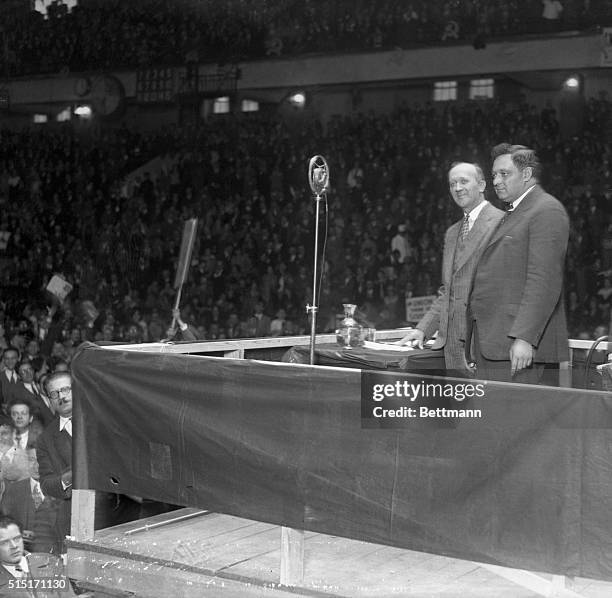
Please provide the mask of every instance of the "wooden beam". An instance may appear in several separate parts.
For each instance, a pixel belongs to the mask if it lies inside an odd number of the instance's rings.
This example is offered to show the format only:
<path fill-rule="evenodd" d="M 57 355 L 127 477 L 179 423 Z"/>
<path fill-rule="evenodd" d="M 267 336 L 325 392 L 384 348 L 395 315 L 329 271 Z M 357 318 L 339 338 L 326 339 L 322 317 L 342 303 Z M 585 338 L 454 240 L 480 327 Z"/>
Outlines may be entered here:
<path fill-rule="evenodd" d="M 83 489 L 79 490 L 73 488 L 71 503 L 71 536 L 78 541 L 86 541 L 93 540 L 94 536 L 95 502 L 95 491 Z"/>
<path fill-rule="evenodd" d="M 480 564 L 481 567 L 533 592 L 541 596 L 548 598 L 585 598 L 585 596 L 570 589 L 565 582 L 565 576 L 553 575 L 551 581 L 535 573 L 526 570 L 514 569 L 494 565 L 484 564 Z"/>
<path fill-rule="evenodd" d="M 283 585 L 302 585 L 304 580 L 304 531 L 285 527 L 281 527 L 281 534 L 280 569 L 280 583 Z"/>
<path fill-rule="evenodd" d="M 560 362 L 559 379 L 559 387 L 571 388 L 572 384 L 572 378 L 570 365 L 571 361 Z M 570 354 L 570 360 L 572 359 L 573 349 Z"/>

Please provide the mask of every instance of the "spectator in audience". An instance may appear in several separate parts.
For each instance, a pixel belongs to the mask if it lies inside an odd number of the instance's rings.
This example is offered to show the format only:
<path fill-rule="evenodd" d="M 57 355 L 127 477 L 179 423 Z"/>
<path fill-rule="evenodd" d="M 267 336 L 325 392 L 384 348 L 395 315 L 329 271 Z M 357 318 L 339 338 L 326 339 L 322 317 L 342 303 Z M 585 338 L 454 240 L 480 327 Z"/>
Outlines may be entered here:
<path fill-rule="evenodd" d="M 37 454 L 39 465 L 41 490 L 45 495 L 57 498 L 57 514 L 55 524 L 55 550 L 65 554 L 65 538 L 70 532 L 72 485 L 72 379 L 68 372 L 56 372 L 47 379 L 47 392 L 52 401 L 57 417 L 48 425 L 38 439 Z M 101 492 L 96 492 L 95 520 L 94 525 L 96 529 L 108 527 L 138 518 L 140 503 L 127 496 Z"/>
<path fill-rule="evenodd" d="M 46 384 L 46 390 L 59 417 L 50 423 L 38 439 L 37 455 L 39 466 L 41 491 L 46 495 L 52 496 L 59 501 L 57 511 L 55 529 L 56 533 L 55 546 L 59 553 L 66 553 L 64 539 L 70 532 L 70 526 L 72 482 L 72 383 L 70 374 L 65 372 L 57 372 L 48 377 Z"/>
<path fill-rule="evenodd" d="M 0 503 L 0 507 L 4 515 L 9 515 L 17 519 L 22 525 L 25 547 L 31 550 L 34 538 L 35 514 L 45 498 L 40 488 L 37 462 L 35 449 L 16 449 L 16 451 L 11 461 L 3 459 L 2 466 L 2 473 L 5 484 L 5 490 Z"/>
<path fill-rule="evenodd" d="M 31 404 L 27 398 L 18 398 L 12 400 L 9 404 L 8 409 L 13 428 L 13 445 L 15 449 L 35 448 L 41 429 L 40 423 L 33 425 L 34 418 L 33 417 Z"/>
<path fill-rule="evenodd" d="M 13 403 L 18 399 L 29 405 L 31 410 L 31 414 L 34 418 L 39 420 L 44 428 L 54 417 L 51 402 L 34 379 L 35 374 L 31 363 L 27 361 L 21 361 L 17 368 L 19 374 L 20 380 L 11 391 L 10 399 Z"/>
<path fill-rule="evenodd" d="M 270 336 L 283 336 L 286 332 L 286 311 L 282 308 L 277 311 L 276 316 L 270 323 Z"/>
<path fill-rule="evenodd" d="M 552 31 L 559 29 L 560 27 L 561 16 L 563 11 L 563 6 L 559 0 L 542 0 L 543 9 L 542 16 L 545 26 L 545 30 Z"/>
<path fill-rule="evenodd" d="M 9 346 L 2 352 L 2 366 L 3 370 L 0 374 L 0 395 L 3 413 L 7 413 L 6 408 L 12 394 L 12 392 L 17 385 L 19 378 L 15 368 L 19 360 L 19 352 L 13 347 Z"/>
<path fill-rule="evenodd" d="M 25 551 L 22 527 L 16 519 L 4 514 L 0 519 L 0 596 L 12 596 L 22 592 L 26 595 L 30 593 L 25 590 L 16 590 L 11 587 L 11 581 L 27 579 L 32 580 L 35 588 L 43 587 L 44 580 L 55 579 L 66 579 L 64 566 L 62 561 L 47 554 L 42 561 Z M 52 590 L 45 590 L 44 594 L 48 596 L 63 596 L 70 598 L 76 596 L 70 584 L 60 591 Z M 39 589 L 35 594 L 42 594 Z M 36 582 L 40 580 L 40 585 Z"/>
<path fill-rule="evenodd" d="M 391 240 L 391 252 L 397 252 L 397 262 L 401 264 L 405 263 L 411 256 L 412 249 L 407 237 L 407 228 L 405 224 L 400 224 L 397 229 L 397 233 Z"/>
<path fill-rule="evenodd" d="M 29 571 L 29 568 L 24 547 L 22 531 L 20 524 L 13 518 L 4 514 L 0 519 L 0 591 L 4 597 L 16 594 L 13 590 L 9 590 L 9 586 L 10 580 L 21 579 L 24 571 Z"/>
<path fill-rule="evenodd" d="M 197 339 L 196 334 L 190 329 L 189 325 L 182 320 L 180 309 L 172 309 L 173 319 L 172 324 L 166 332 L 167 340 L 175 339 L 178 333 L 180 336 L 180 340 L 192 341 Z"/>
<path fill-rule="evenodd" d="M 264 314 L 264 307 L 262 301 L 256 301 L 253 315 L 249 318 L 248 325 L 248 336 L 253 337 L 262 337 L 270 335 L 270 328 L 271 322 L 269 316 Z"/>

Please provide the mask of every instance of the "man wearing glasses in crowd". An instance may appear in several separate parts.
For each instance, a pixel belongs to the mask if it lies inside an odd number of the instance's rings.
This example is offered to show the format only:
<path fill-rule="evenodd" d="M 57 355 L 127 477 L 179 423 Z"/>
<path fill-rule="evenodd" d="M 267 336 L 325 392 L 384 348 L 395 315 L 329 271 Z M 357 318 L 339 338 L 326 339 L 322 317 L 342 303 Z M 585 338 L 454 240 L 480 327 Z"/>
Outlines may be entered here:
<path fill-rule="evenodd" d="M 37 450 L 41 490 L 44 494 L 58 499 L 59 503 L 56 522 L 57 537 L 56 548 L 61 554 L 65 553 L 65 537 L 70 534 L 71 503 L 72 491 L 72 381 L 70 372 L 56 371 L 46 380 L 46 389 L 57 416 L 45 429 L 38 439 Z M 141 508 L 141 499 L 136 497 L 96 491 L 94 528 L 99 529 L 131 521 L 139 517 Z"/>
<path fill-rule="evenodd" d="M 56 523 L 57 541 L 56 549 L 61 553 L 65 552 L 64 542 L 65 536 L 70 533 L 70 523 L 72 484 L 72 397 L 71 375 L 67 372 L 57 372 L 48 377 L 46 384 L 46 389 L 57 416 L 45 429 L 38 439 L 37 453 L 41 488 L 43 493 L 59 500 Z"/>

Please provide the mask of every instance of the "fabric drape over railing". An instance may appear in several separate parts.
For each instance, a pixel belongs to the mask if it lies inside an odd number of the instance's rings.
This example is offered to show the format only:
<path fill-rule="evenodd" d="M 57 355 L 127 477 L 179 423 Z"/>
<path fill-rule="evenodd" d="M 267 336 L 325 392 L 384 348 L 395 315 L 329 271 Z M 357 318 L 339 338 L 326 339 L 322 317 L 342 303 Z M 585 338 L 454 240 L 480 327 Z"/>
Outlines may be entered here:
<path fill-rule="evenodd" d="M 169 503 L 192 506 L 292 527 L 511 567 L 612 580 L 612 393 L 497 383 L 486 383 L 485 394 L 478 404 L 483 416 L 455 420 L 452 426 L 442 421 L 416 422 L 401 429 L 362 429 L 360 399 L 362 376 L 359 371 L 185 355 L 141 353 L 84 345 L 73 359 L 75 487 L 134 494 Z M 406 375 L 418 383 L 420 376 Z"/>

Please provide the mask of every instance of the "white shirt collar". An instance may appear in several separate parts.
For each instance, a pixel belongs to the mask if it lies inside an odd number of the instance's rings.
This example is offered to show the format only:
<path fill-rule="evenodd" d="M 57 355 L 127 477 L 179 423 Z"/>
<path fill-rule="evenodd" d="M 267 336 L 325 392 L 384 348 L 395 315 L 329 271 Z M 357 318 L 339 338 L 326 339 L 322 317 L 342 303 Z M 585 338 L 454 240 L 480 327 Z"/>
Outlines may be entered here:
<path fill-rule="evenodd" d="M 60 431 L 64 430 L 68 425 L 68 430 L 70 434 L 71 435 L 72 435 L 72 431 L 71 418 L 60 416 L 59 419 L 59 427 Z"/>
<path fill-rule="evenodd" d="M 470 231 L 472 227 L 478 216 L 482 210 L 488 202 L 485 199 L 470 211 L 468 215 L 468 224 Z"/>
<path fill-rule="evenodd" d="M 509 204 L 512 206 L 510 211 L 514 211 L 517 207 L 526 196 L 535 186 L 535 184 L 530 187 L 518 198 L 514 201 Z"/>
<path fill-rule="evenodd" d="M 22 577 L 16 569 L 16 565 L 2 563 L 3 567 L 14 577 Z M 20 566 L 21 570 L 25 572 L 29 572 L 29 568 L 27 560 L 24 554 L 18 564 Z"/>

